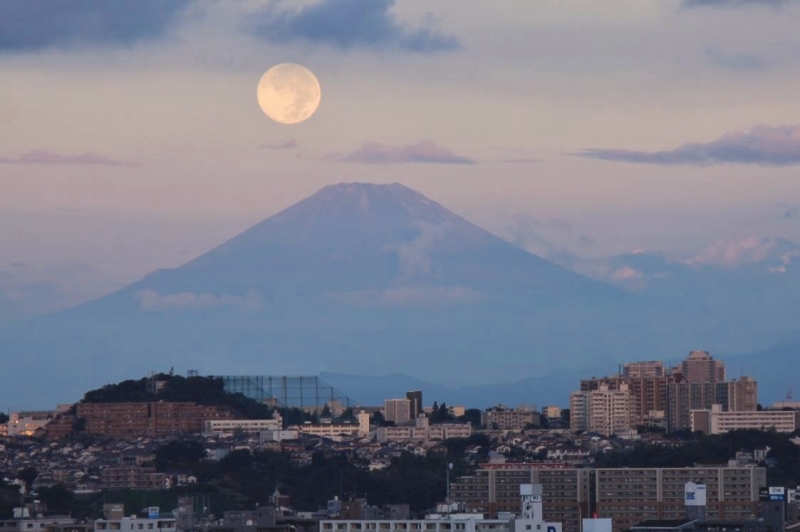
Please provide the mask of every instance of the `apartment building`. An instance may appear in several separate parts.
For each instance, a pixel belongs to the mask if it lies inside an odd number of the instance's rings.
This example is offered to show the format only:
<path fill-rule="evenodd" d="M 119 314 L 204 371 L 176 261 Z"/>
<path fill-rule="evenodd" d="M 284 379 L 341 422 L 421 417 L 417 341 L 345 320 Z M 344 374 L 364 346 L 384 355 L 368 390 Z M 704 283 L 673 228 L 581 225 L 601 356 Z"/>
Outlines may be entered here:
<path fill-rule="evenodd" d="M 706 351 L 692 351 L 686 359 L 682 361 L 679 367 L 683 380 L 690 383 L 726 382 L 726 372 L 724 362 L 715 359 Z"/>
<path fill-rule="evenodd" d="M 753 514 L 758 509 L 759 489 L 766 486 L 766 469 L 755 467 L 637 468 L 605 469 L 586 469 L 555 465 L 548 467 L 543 464 L 484 465 L 472 475 L 463 477 L 451 484 L 451 501 L 465 504 L 468 511 L 482 512 L 494 517 L 499 512 L 515 511 L 519 484 L 537 483 L 543 486 L 544 516 L 545 520 L 563 522 L 565 532 L 578 532 L 580 520 L 584 517 L 596 513 L 599 518 L 613 518 L 615 532 L 619 532 L 647 519 L 676 519 L 686 516 L 684 496 L 685 484 L 691 481 L 708 485 L 708 498 L 706 514 L 709 519 L 738 519 Z"/>
<path fill-rule="evenodd" d="M 589 506 L 591 485 L 590 469 L 576 469 L 563 464 L 485 464 L 472 475 L 460 477 L 457 481 L 451 484 L 451 501 L 464 504 L 468 512 L 484 513 L 494 518 L 501 512 L 518 512 L 520 486 L 526 484 L 541 484 L 543 491 L 545 521 L 562 522 L 564 532 L 579 532 L 581 516 L 589 515 Z"/>
<path fill-rule="evenodd" d="M 402 398 L 398 399 L 387 399 L 384 403 L 384 420 L 399 424 L 404 423 L 411 420 L 412 404 L 410 400 L 406 398 Z"/>
<path fill-rule="evenodd" d="M 597 389 L 590 391 L 583 391 L 572 393 L 570 401 L 570 429 L 577 431 L 583 430 L 608 435 L 619 434 L 632 430 L 634 421 L 631 406 L 631 393 L 626 383 L 620 383 L 618 389 L 611 389 L 603 384 Z"/>
<path fill-rule="evenodd" d="M 629 378 L 650 378 L 665 377 L 668 373 L 663 363 L 659 361 L 641 361 L 637 362 L 624 363 L 623 367 L 622 376 Z"/>
<path fill-rule="evenodd" d="M 752 429 L 757 430 L 773 430 L 784 433 L 794 432 L 800 425 L 800 412 L 796 411 L 767 410 L 759 411 L 723 411 L 721 405 L 713 405 L 711 410 L 691 410 L 691 426 L 693 431 L 701 431 L 707 434 L 720 434 L 734 430 Z"/>
<path fill-rule="evenodd" d="M 368 414 L 363 411 L 357 414 L 357 423 L 313 423 L 307 422 L 301 425 L 295 425 L 288 427 L 288 431 L 297 431 L 298 433 L 329 438 L 348 437 L 365 437 L 369 435 L 370 429 L 370 418 Z"/>
<path fill-rule="evenodd" d="M 282 419 L 254 420 L 230 419 L 217 419 L 215 420 L 207 420 L 204 425 L 204 434 L 223 434 L 246 433 L 250 434 L 263 432 L 280 431 L 282 428 Z"/>
<path fill-rule="evenodd" d="M 593 471 L 594 497 L 592 510 L 600 517 L 612 518 L 615 532 L 626 530 L 639 522 L 649 519 L 678 519 L 686 517 L 685 496 L 685 485 L 689 482 L 707 485 L 706 519 L 741 519 L 758 512 L 759 489 L 767 485 L 765 468 L 751 467 L 721 467 L 711 466 L 689 468 L 637 468 L 597 469 Z"/>
<path fill-rule="evenodd" d="M 194 432 L 198 433 L 204 430 L 206 421 L 218 419 L 234 419 L 235 415 L 232 409 L 225 407 L 205 406 L 190 402 L 145 402 L 141 403 L 79 403 L 76 407 L 76 416 L 84 425 L 85 432 L 120 439 L 147 436 L 156 436 Z"/>
<path fill-rule="evenodd" d="M 692 419 L 691 410 L 711 410 L 713 405 L 721 405 L 723 411 L 731 411 L 744 412 L 757 411 L 758 383 L 749 377 L 743 377 L 737 380 L 721 382 L 675 382 L 670 384 L 668 388 L 668 402 L 669 430 L 677 430 L 691 428 Z"/>
<path fill-rule="evenodd" d="M 429 425 L 427 418 L 421 417 L 414 426 L 405 426 L 383 427 L 377 429 L 376 434 L 378 442 L 412 440 L 419 441 L 444 440 L 452 438 L 466 438 L 473 434 L 472 426 L 468 423 L 446 423 L 433 425 Z"/>
<path fill-rule="evenodd" d="M 654 418 L 664 418 L 669 407 L 669 384 L 676 382 L 677 377 L 672 375 L 654 376 L 614 376 L 581 380 L 580 391 L 593 391 L 605 387 L 610 390 L 619 390 L 626 385 L 630 393 L 632 425 L 648 425 Z"/>
<path fill-rule="evenodd" d="M 497 406 L 482 412 L 481 419 L 481 424 L 491 429 L 520 431 L 529 425 L 539 425 L 539 414 L 533 409 L 512 409 L 501 406 Z"/>
<path fill-rule="evenodd" d="M 101 479 L 104 489 L 115 490 L 123 489 L 138 490 L 162 490 L 167 489 L 167 479 L 165 474 L 158 472 L 153 467 L 107 467 L 102 469 L 101 474 Z"/>

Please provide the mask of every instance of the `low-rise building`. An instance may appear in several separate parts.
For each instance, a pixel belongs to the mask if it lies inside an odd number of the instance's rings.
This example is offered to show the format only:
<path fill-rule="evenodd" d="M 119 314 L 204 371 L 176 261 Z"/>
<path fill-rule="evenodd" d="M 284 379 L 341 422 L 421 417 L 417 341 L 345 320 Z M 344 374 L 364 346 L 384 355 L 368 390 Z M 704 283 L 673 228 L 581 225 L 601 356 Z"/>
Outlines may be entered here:
<path fill-rule="evenodd" d="M 100 519 L 95 521 L 94 526 L 94 532 L 128 532 L 132 531 L 136 532 L 141 531 L 148 532 L 173 532 L 177 531 L 175 518 L 163 518 L 157 517 L 153 518 L 131 517 L 123 517 L 119 519 Z"/>
<path fill-rule="evenodd" d="M 753 411 L 723 411 L 722 405 L 713 405 L 710 410 L 691 410 L 691 425 L 693 431 L 701 431 L 711 435 L 720 434 L 734 430 L 744 430 L 748 429 L 761 430 L 773 430 L 784 433 L 794 432 L 800 425 L 800 412 L 796 411 L 769 410 Z"/>
<path fill-rule="evenodd" d="M 282 421 L 279 417 L 278 419 L 255 420 L 237 419 L 220 419 L 208 420 L 205 422 L 204 433 L 209 434 L 223 434 L 246 433 L 250 434 L 271 431 L 278 431 L 282 429 Z"/>
<path fill-rule="evenodd" d="M 468 438 L 473 432 L 472 426 L 468 423 L 446 423 L 430 425 L 427 417 L 420 416 L 414 425 L 387 427 L 378 428 L 376 432 L 377 439 L 379 442 L 412 440 L 419 441 L 442 440 L 453 438 Z"/>
<path fill-rule="evenodd" d="M 513 409 L 499 405 L 483 412 L 481 418 L 481 424 L 491 429 L 500 430 L 522 431 L 527 426 L 539 424 L 539 413 L 534 409 L 521 408 Z"/>
<path fill-rule="evenodd" d="M 152 467 L 105 467 L 101 473 L 102 486 L 106 489 L 161 490 L 168 488 L 167 476 L 163 473 L 158 472 Z"/>
<path fill-rule="evenodd" d="M 56 414 L 54 411 L 27 411 L 23 412 L 11 412 L 7 426 L 7 436 L 34 436 L 37 430 L 43 429 L 46 425 L 52 421 Z"/>

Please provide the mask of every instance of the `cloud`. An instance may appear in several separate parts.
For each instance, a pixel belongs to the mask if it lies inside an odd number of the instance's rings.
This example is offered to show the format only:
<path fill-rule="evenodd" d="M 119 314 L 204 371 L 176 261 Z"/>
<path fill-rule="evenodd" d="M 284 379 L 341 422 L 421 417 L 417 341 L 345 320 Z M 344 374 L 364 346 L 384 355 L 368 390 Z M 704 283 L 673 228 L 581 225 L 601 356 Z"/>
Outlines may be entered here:
<path fill-rule="evenodd" d="M 779 217 L 783 219 L 800 219 L 800 206 L 796 205 L 780 205 L 781 212 Z"/>
<path fill-rule="evenodd" d="M 252 311 L 258 310 L 262 305 L 261 299 L 258 293 L 253 290 L 248 290 L 244 296 L 226 295 L 228 294 L 217 295 L 205 293 L 184 292 L 180 293 L 163 295 L 153 289 L 146 289 L 135 293 L 134 300 L 139 306 L 140 310 L 146 311 L 197 310 L 203 310 L 222 307 L 232 307 Z"/>
<path fill-rule="evenodd" d="M 364 307 L 391 308 L 430 308 L 471 304 L 476 304 L 486 300 L 487 296 L 483 293 L 468 287 L 455 285 L 451 286 L 428 286 L 398 287 L 379 290 L 362 290 L 327 294 L 325 298 L 349 305 Z"/>
<path fill-rule="evenodd" d="M 783 126 L 777 127 L 757 126 L 749 130 L 727 134 L 712 142 L 685 144 L 673 150 L 652 152 L 611 149 L 588 149 L 575 154 L 579 156 L 603 160 L 664 165 L 704 165 L 722 163 L 756 164 L 766 166 L 784 166 L 800 164 L 800 126 Z"/>
<path fill-rule="evenodd" d="M 541 161 L 535 158 L 527 157 L 521 158 L 516 158 L 500 160 L 499 163 L 514 164 L 520 164 L 537 163 Z"/>
<path fill-rule="evenodd" d="M 79 154 L 60 154 L 44 150 L 33 150 L 13 156 L 0 157 L 0 164 L 18 164 L 41 165 L 87 165 L 110 166 L 130 166 L 132 163 L 117 160 L 102 156 L 92 152 L 87 152 Z"/>
<path fill-rule="evenodd" d="M 293 139 L 287 141 L 278 143 L 270 143 L 264 144 L 260 147 L 275 150 L 288 150 L 297 148 L 297 142 Z"/>
<path fill-rule="evenodd" d="M 433 224 L 421 222 L 416 224 L 419 233 L 415 240 L 385 249 L 397 253 L 400 278 L 405 281 L 417 277 L 423 277 L 431 274 L 432 268 L 432 255 L 439 243 L 443 241 L 452 227 L 448 224 Z"/>
<path fill-rule="evenodd" d="M 709 7 L 718 8 L 730 8 L 750 6 L 767 7 L 781 7 L 791 5 L 799 0 L 684 0 L 682 4 L 683 8 Z"/>
<path fill-rule="evenodd" d="M 374 50 L 396 49 L 419 53 L 429 53 L 460 48 L 460 43 L 455 37 L 437 32 L 429 22 L 414 26 L 400 22 L 391 10 L 396 0 L 322 0 L 297 10 L 283 9 L 280 2 L 272 1 L 257 15 L 250 29 L 254 35 L 272 43 L 282 43 L 302 42 L 329 46 L 342 50 L 347 50 L 359 48 Z"/>
<path fill-rule="evenodd" d="M 371 142 L 365 143 L 359 148 L 347 154 L 334 153 L 323 157 L 323 159 L 352 163 L 367 164 L 395 164 L 418 163 L 447 164 L 457 164 L 470 165 L 478 163 L 470 158 L 458 155 L 447 149 L 428 140 L 400 146 L 392 146 Z"/>
<path fill-rule="evenodd" d="M 131 45 L 144 40 L 159 38 L 174 24 L 191 0 L 146 0 L 126 1 L 90 0 L 25 0 L 0 2 L 0 52 L 19 52 L 36 51 L 57 47 L 83 45 L 104 46 L 120 46 Z"/>
<path fill-rule="evenodd" d="M 16 262 L 6 265 L 0 264 L 0 319 L 9 318 L 23 318 L 61 310 L 102 295 L 118 287 L 117 283 L 113 282 L 89 264 L 75 262 L 66 262 L 37 265 L 21 262 Z"/>
<path fill-rule="evenodd" d="M 763 58 L 757 55 L 749 53 L 736 51 L 725 51 L 717 49 L 706 49 L 706 56 L 715 64 L 726 69 L 736 71 L 760 71 L 766 69 L 766 63 Z"/>

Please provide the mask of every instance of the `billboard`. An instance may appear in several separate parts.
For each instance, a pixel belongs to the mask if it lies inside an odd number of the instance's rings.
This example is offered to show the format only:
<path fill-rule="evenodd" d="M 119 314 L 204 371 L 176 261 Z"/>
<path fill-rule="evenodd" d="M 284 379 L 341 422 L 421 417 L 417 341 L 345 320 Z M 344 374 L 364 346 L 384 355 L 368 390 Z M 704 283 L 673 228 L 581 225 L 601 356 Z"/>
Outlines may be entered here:
<path fill-rule="evenodd" d="M 706 485 L 700 484 L 696 484 L 693 482 L 689 482 L 685 484 L 685 494 L 684 498 L 685 502 L 685 506 L 706 506 L 707 502 L 707 490 Z"/>
<path fill-rule="evenodd" d="M 769 501 L 782 501 L 786 500 L 786 492 L 785 488 L 781 487 L 769 487 L 768 494 L 769 492 Z"/>
<path fill-rule="evenodd" d="M 584 518 L 582 521 L 582 528 L 583 532 L 612 532 L 612 518 L 594 518 L 590 519 Z"/>
<path fill-rule="evenodd" d="M 160 513 L 160 508 L 158 507 L 148 507 L 147 511 L 148 515 L 148 519 L 159 519 Z"/>

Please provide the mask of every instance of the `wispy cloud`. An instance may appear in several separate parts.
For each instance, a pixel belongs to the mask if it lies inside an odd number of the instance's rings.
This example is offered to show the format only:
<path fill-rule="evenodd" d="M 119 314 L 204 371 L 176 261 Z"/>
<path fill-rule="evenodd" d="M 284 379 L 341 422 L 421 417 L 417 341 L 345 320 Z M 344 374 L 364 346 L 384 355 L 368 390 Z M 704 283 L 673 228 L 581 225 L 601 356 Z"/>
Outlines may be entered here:
<path fill-rule="evenodd" d="M 138 292 L 134 297 L 134 301 L 139 305 L 140 310 L 149 311 L 160 311 L 203 310 L 222 307 L 234 307 L 252 311 L 258 310 L 262 303 L 260 296 L 253 290 L 248 291 L 244 296 L 229 295 L 227 294 L 217 295 L 206 293 L 184 292 L 180 293 L 163 295 L 153 289 L 146 289 Z"/>
<path fill-rule="evenodd" d="M 683 0 L 682 6 L 686 8 L 704 7 L 725 8 L 731 8 L 748 6 L 767 7 L 781 7 L 793 4 L 797 4 L 799 0 Z"/>
<path fill-rule="evenodd" d="M 0 1 L 0 52 L 17 52 L 36 51 L 56 47 L 81 45 L 108 46 L 130 45 L 145 40 L 161 37 L 177 20 L 182 12 L 194 0 L 147 0 L 123 1 L 89 0 Z"/>
<path fill-rule="evenodd" d="M 453 153 L 452 151 L 428 140 L 400 146 L 393 146 L 372 142 L 365 143 L 359 148 L 347 154 L 336 153 L 327 155 L 322 159 L 363 164 L 395 164 L 418 163 L 453 164 L 473 165 L 477 163 L 473 159 Z"/>
<path fill-rule="evenodd" d="M 706 55 L 712 63 L 729 70 L 740 71 L 760 71 L 765 69 L 767 65 L 764 59 L 760 56 L 750 53 L 738 51 L 728 51 L 712 48 L 706 49 Z"/>
<path fill-rule="evenodd" d="M 380 290 L 362 290 L 345 292 L 329 293 L 325 297 L 330 300 L 349 305 L 360 307 L 393 308 L 430 308 L 479 304 L 487 299 L 486 294 L 468 287 L 455 285 L 453 286 L 419 286 L 397 287 Z"/>
<path fill-rule="evenodd" d="M 800 126 L 757 126 L 748 130 L 727 134 L 714 141 L 706 143 L 688 143 L 672 150 L 650 152 L 619 149 L 591 149 L 580 151 L 575 155 L 602 160 L 663 165 L 705 165 L 723 163 L 753 164 L 767 166 L 784 166 L 800 164 Z"/>
<path fill-rule="evenodd" d="M 520 158 L 516 158 L 504 159 L 499 161 L 500 163 L 511 164 L 526 164 L 537 163 L 541 161 L 535 158 L 529 157 L 522 157 Z"/>
<path fill-rule="evenodd" d="M 34 150 L 11 156 L 0 156 L 0 164 L 41 165 L 85 165 L 108 166 L 131 166 L 133 163 L 118 160 L 107 157 L 91 152 L 87 152 L 76 154 L 61 154 L 45 150 Z"/>
<path fill-rule="evenodd" d="M 440 33 L 429 22 L 414 26 L 400 22 L 392 11 L 396 0 L 322 0 L 299 9 L 285 8 L 283 2 L 272 1 L 257 15 L 250 29 L 254 35 L 269 42 L 276 43 L 302 42 L 329 46 L 342 50 L 349 50 L 358 48 L 376 50 L 396 49 L 419 53 L 429 53 L 460 48 L 460 42 L 453 36 Z"/>
<path fill-rule="evenodd" d="M 779 217 L 785 219 L 800 219 L 800 206 L 796 205 L 779 205 L 780 211 Z"/>
<path fill-rule="evenodd" d="M 293 139 L 284 142 L 263 144 L 261 147 L 273 150 L 289 150 L 298 148 L 297 142 Z"/>

